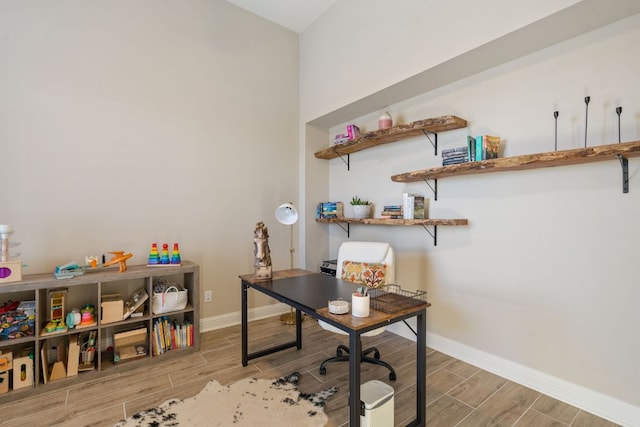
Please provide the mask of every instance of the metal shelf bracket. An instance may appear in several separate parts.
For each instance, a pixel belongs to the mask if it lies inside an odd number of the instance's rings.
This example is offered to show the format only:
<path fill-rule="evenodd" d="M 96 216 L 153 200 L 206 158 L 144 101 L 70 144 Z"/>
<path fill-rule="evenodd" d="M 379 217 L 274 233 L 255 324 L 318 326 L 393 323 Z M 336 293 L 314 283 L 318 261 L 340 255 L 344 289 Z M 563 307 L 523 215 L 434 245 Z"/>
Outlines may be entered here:
<path fill-rule="evenodd" d="M 431 144 L 434 148 L 434 155 L 438 156 L 438 133 L 434 132 L 424 129 L 423 128 L 423 132 Z M 434 135 L 434 141 L 431 140 L 430 134 Z"/>
<path fill-rule="evenodd" d="M 622 192 L 624 193 L 628 193 L 629 191 L 629 184 L 628 163 L 628 159 L 621 154 L 617 154 L 618 159 L 619 159 L 622 171 Z"/>
<path fill-rule="evenodd" d="M 350 154 L 348 153 L 346 157 L 346 161 L 344 158 L 340 153 L 336 153 L 341 160 L 345 163 L 347 167 L 347 171 L 351 170 L 350 169 Z"/>
<path fill-rule="evenodd" d="M 433 228 L 433 233 L 429 230 L 428 226 L 423 224 L 424 225 L 422 225 L 426 232 L 433 238 L 434 246 L 437 246 L 437 225 L 434 225 Z"/>
<path fill-rule="evenodd" d="M 434 186 L 432 186 L 429 182 L 427 178 L 424 178 L 423 180 L 432 191 L 434 194 L 434 200 L 437 201 L 438 199 L 438 194 L 437 179 L 434 179 Z"/>
<path fill-rule="evenodd" d="M 338 222 L 334 223 L 339 226 L 347 235 L 347 238 L 350 238 L 350 223 L 346 223 L 346 228 L 340 223 L 336 223 Z"/>

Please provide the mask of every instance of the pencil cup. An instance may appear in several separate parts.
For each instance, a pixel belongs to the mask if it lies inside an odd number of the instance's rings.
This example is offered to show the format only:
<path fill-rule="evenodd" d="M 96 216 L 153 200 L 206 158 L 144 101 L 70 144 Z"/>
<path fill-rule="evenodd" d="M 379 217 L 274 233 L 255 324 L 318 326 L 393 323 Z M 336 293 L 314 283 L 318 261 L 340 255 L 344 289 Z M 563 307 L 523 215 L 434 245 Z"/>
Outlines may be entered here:
<path fill-rule="evenodd" d="M 355 317 L 368 317 L 370 313 L 370 295 L 363 296 L 359 296 L 356 294 L 352 294 L 352 300 L 351 307 L 352 315 Z"/>

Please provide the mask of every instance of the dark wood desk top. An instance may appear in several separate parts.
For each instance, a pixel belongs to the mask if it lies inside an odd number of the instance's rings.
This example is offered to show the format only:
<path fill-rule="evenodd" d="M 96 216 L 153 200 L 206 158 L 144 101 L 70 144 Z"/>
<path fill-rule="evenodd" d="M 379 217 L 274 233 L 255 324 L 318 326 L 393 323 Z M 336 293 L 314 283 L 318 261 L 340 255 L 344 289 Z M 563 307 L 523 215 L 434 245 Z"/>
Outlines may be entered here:
<path fill-rule="evenodd" d="M 239 276 L 242 280 L 265 291 L 275 297 L 280 296 L 291 300 L 305 307 L 307 312 L 315 311 L 320 316 L 334 321 L 353 330 L 359 330 L 407 315 L 418 312 L 431 305 L 426 302 L 391 313 L 387 313 L 371 309 L 367 318 L 355 317 L 350 313 L 338 315 L 330 313 L 328 309 L 328 301 L 340 298 L 350 302 L 352 294 L 361 286 L 329 276 L 301 269 L 273 271 L 272 279 L 256 279 L 253 274 Z"/>
<path fill-rule="evenodd" d="M 292 269 L 288 270 L 283 270 L 273 271 L 271 279 L 256 279 L 254 274 L 239 275 L 240 279 L 249 283 L 254 284 L 269 282 L 276 280 L 293 277 L 316 274 L 314 272 L 302 269 Z"/>
<path fill-rule="evenodd" d="M 377 325 L 381 322 L 389 321 L 410 313 L 416 313 L 426 308 L 431 305 L 425 302 L 424 304 L 419 305 L 392 313 L 386 313 L 371 309 L 369 317 L 355 317 L 351 315 L 351 312 L 339 315 L 330 313 L 328 307 L 316 310 L 317 313 L 322 316 L 333 320 L 343 325 L 355 330 L 363 329 L 372 325 Z"/>

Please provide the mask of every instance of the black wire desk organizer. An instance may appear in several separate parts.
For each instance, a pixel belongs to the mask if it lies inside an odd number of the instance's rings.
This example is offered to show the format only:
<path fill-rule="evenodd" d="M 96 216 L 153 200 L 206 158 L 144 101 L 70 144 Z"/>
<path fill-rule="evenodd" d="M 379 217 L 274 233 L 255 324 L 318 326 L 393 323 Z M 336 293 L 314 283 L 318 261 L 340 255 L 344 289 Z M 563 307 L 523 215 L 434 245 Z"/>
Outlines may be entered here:
<path fill-rule="evenodd" d="M 393 313 L 401 311 L 405 309 L 425 304 L 426 302 L 426 291 L 416 290 L 418 291 L 411 291 L 403 290 L 399 285 L 391 284 L 378 288 L 370 288 L 369 291 L 371 308 L 378 311 L 386 313 Z"/>

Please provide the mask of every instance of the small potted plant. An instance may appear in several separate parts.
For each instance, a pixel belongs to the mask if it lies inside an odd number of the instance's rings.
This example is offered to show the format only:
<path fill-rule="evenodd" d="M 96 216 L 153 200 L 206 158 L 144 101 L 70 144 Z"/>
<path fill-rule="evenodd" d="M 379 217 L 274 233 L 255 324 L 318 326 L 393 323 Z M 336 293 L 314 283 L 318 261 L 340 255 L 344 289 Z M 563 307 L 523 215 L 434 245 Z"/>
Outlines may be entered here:
<path fill-rule="evenodd" d="M 371 204 L 368 200 L 363 200 L 356 196 L 351 199 L 350 205 L 351 203 L 354 218 L 369 218 L 371 213 Z"/>

